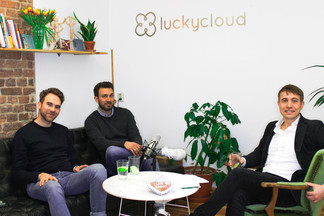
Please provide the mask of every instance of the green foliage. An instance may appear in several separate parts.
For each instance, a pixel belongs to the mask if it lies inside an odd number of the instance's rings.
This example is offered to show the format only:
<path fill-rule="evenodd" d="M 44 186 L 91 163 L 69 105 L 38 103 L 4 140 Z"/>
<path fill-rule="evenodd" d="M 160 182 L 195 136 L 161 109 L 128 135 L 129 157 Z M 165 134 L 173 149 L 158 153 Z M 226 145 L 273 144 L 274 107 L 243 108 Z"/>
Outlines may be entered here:
<path fill-rule="evenodd" d="M 198 166 L 201 166 L 201 174 L 203 171 L 203 167 L 207 165 L 207 173 L 211 164 L 216 164 L 217 171 L 213 176 L 213 181 L 215 181 L 217 185 L 225 178 L 226 174 L 220 170 L 228 159 L 228 155 L 232 152 L 239 152 L 239 146 L 237 140 L 233 137 L 231 137 L 230 131 L 225 124 L 225 122 L 229 122 L 233 125 L 241 123 L 237 115 L 233 112 L 232 108 L 225 103 L 220 101 L 215 104 L 206 103 L 200 106 L 196 103 L 192 104 L 190 111 L 185 114 L 184 118 L 187 124 L 187 128 L 184 134 L 184 140 L 190 138 L 187 148 L 191 147 L 190 152 L 190 156 L 193 161 L 196 161 L 194 171 Z"/>
<path fill-rule="evenodd" d="M 36 29 L 43 29 L 45 32 L 45 37 L 47 44 L 49 44 L 49 40 L 48 35 L 49 35 L 54 39 L 55 39 L 53 29 L 52 31 L 49 27 L 45 26 L 50 23 L 54 20 L 56 14 L 55 10 L 45 10 L 37 9 L 33 10 L 30 6 L 28 9 L 20 9 L 20 17 L 23 18 L 26 23 L 30 25 L 33 29 L 31 33 L 33 34 Z"/>
<path fill-rule="evenodd" d="M 94 41 L 94 39 L 96 35 L 97 31 L 97 27 L 95 25 L 95 21 L 94 21 L 91 23 L 89 19 L 87 25 L 85 25 L 82 23 L 80 21 L 76 16 L 74 12 L 73 13 L 75 18 L 78 22 L 80 25 L 80 30 L 82 30 L 78 32 L 82 37 L 84 40 L 85 41 Z"/>
<path fill-rule="evenodd" d="M 310 101 L 314 99 L 314 98 L 320 94 L 322 94 L 316 101 L 314 105 L 315 108 L 316 106 L 319 107 L 324 104 L 324 94 L 321 93 L 324 93 L 324 87 L 320 87 L 322 88 L 319 88 L 312 92 L 310 95 L 313 95 L 310 100 Z M 305 68 L 303 69 L 307 69 L 317 67 L 324 67 L 323 65 L 316 65 L 312 66 Z"/>

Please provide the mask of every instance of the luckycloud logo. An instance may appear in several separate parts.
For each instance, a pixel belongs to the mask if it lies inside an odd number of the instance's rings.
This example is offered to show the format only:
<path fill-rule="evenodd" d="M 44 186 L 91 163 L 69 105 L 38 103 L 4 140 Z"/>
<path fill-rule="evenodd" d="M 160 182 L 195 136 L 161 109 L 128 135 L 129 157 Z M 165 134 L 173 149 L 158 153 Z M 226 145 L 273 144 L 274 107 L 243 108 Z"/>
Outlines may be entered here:
<path fill-rule="evenodd" d="M 137 25 L 135 29 L 135 31 L 138 36 L 142 36 L 147 35 L 148 37 L 152 37 L 156 32 L 156 25 L 155 27 L 156 15 L 152 12 L 150 12 L 145 15 L 141 13 L 136 16 L 136 21 Z"/>
<path fill-rule="evenodd" d="M 203 17 L 192 18 L 187 16 L 181 15 L 183 16 L 173 19 L 166 19 L 161 16 L 158 20 L 161 22 L 157 23 L 157 17 L 154 12 L 149 12 L 145 14 L 140 12 L 136 17 L 136 24 L 135 33 L 139 36 L 145 36 L 151 37 L 155 35 L 158 29 L 162 31 L 179 30 L 192 30 L 194 33 L 205 28 L 218 28 L 225 27 L 246 26 L 246 18 L 247 16 L 245 11 L 239 15 L 233 16 L 216 16 L 213 14 Z"/>

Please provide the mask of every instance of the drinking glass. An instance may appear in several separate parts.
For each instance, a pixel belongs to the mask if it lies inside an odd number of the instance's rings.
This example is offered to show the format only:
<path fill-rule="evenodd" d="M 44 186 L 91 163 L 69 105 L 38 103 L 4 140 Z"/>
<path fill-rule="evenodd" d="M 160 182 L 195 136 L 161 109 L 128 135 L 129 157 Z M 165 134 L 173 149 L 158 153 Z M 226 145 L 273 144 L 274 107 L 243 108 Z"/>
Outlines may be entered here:
<path fill-rule="evenodd" d="M 116 161 L 117 165 L 118 178 L 121 179 L 127 179 L 128 174 L 128 170 L 129 162 L 128 160 L 118 160 Z"/>

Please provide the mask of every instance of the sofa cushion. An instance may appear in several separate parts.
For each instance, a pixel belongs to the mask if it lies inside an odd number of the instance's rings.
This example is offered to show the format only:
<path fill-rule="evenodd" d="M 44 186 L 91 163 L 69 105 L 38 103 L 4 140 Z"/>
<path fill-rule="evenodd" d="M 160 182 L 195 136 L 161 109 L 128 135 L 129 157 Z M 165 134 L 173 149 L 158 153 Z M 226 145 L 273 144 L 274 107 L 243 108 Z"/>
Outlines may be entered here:
<path fill-rule="evenodd" d="M 33 214 L 31 215 L 36 216 L 50 216 L 50 214 L 47 202 L 44 202 L 32 199 L 26 196 L 8 196 L 1 200 L 6 203 L 7 203 L 7 206 L 0 208 L 0 215 L 3 216 L 30 216 L 32 212 Z"/>
<path fill-rule="evenodd" d="M 70 129 L 71 135 L 72 133 L 73 142 L 73 146 L 77 153 L 77 159 L 80 164 L 86 164 L 90 165 L 96 163 L 101 163 L 98 151 L 97 150 L 90 142 L 87 136 L 85 129 L 83 127 L 79 127 L 81 128 Z"/>

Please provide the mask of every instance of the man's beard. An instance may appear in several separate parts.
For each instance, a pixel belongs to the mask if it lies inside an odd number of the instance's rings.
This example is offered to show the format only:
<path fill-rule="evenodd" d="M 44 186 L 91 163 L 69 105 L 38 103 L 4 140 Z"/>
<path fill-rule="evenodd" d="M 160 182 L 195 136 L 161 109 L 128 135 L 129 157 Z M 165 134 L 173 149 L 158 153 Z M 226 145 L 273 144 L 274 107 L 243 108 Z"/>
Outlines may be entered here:
<path fill-rule="evenodd" d="M 44 120 L 48 122 L 52 122 L 56 119 L 57 115 L 55 116 L 54 114 L 53 118 L 47 118 L 46 113 L 41 111 L 40 109 L 39 112 L 39 113 Z"/>
<path fill-rule="evenodd" d="M 109 102 L 105 103 L 110 105 L 110 107 L 106 107 L 104 104 L 100 103 L 99 104 L 100 109 L 104 110 L 102 111 L 107 111 L 108 112 L 112 110 L 113 106 L 113 104 Z"/>

